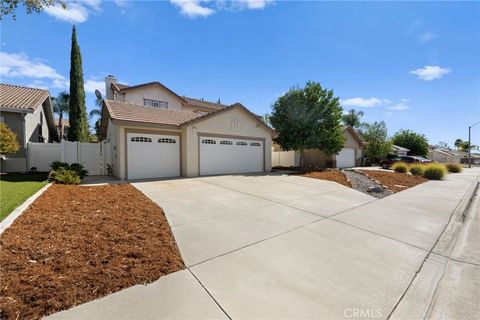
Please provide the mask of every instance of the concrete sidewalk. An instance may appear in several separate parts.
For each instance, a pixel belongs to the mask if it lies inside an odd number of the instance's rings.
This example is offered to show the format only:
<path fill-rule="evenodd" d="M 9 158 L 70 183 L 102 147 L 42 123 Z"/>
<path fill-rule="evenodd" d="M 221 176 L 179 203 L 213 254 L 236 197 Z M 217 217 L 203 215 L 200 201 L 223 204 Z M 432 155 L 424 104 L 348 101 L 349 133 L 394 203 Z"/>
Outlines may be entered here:
<path fill-rule="evenodd" d="M 480 174 L 480 170 L 472 169 L 460 174 L 450 174 L 445 181 L 431 181 L 383 199 L 376 200 L 345 187 L 324 181 L 293 176 L 214 177 L 135 184 L 164 208 L 189 269 L 163 277 L 149 285 L 132 287 L 106 297 L 51 316 L 55 319 L 266 318 L 348 318 L 361 316 L 380 319 L 428 312 L 433 317 L 448 311 L 438 307 L 429 309 L 429 299 L 436 291 L 439 301 L 448 296 L 448 286 L 436 286 L 440 279 L 456 279 L 457 266 L 452 264 L 446 273 L 438 266 L 444 266 L 451 256 L 457 260 L 470 259 L 472 268 L 464 272 L 467 278 L 477 275 L 478 252 L 469 247 L 475 233 L 448 228 L 467 201 Z M 475 293 L 479 283 L 473 283 L 461 288 L 468 294 Z M 461 242 L 468 250 L 457 249 Z M 457 247 L 449 244 L 458 238 Z"/>

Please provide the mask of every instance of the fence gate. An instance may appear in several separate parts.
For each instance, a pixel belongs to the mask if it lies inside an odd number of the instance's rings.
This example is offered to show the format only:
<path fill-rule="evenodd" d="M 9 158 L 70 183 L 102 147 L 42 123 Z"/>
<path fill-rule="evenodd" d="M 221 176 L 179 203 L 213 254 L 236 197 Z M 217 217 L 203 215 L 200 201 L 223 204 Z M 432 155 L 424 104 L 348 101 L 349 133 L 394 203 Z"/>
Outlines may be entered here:
<path fill-rule="evenodd" d="M 40 143 L 28 142 L 27 155 L 28 170 L 35 166 L 38 171 L 49 171 L 51 163 L 55 161 L 65 162 L 69 164 L 76 163 L 82 164 L 89 173 L 89 175 L 107 175 L 106 164 L 111 163 L 111 143 L 89 143 L 73 142 L 62 140 L 62 143 Z"/>

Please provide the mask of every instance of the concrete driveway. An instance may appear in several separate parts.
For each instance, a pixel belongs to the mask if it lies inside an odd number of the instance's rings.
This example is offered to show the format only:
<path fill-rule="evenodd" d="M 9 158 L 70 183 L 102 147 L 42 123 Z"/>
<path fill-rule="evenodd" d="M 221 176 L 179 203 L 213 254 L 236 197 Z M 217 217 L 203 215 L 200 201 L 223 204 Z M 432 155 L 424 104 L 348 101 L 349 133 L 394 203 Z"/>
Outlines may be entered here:
<path fill-rule="evenodd" d="M 52 316 L 52 318 L 65 319 L 245 318 L 251 319 L 266 318 L 386 318 L 398 311 L 401 319 L 420 317 L 435 288 L 431 283 L 424 288 L 421 284 L 429 281 L 417 276 L 427 260 L 448 259 L 448 240 L 440 241 L 445 229 L 455 211 L 470 193 L 479 173 L 469 175 L 463 174 L 447 181 L 429 182 L 383 199 L 377 199 L 332 182 L 293 176 L 225 176 L 134 183 L 134 185 L 164 209 L 188 269 L 164 277 L 146 286 L 136 286 Z M 423 288 L 408 295 L 410 287 Z M 401 301 L 404 296 L 411 297 L 405 302 Z M 434 252 L 440 242 L 445 244 Z"/>
<path fill-rule="evenodd" d="M 195 265 L 264 240 L 313 223 L 326 217 L 375 200 L 375 198 L 331 182 L 288 176 L 219 176 L 215 177 L 136 183 L 134 185 L 164 209 L 187 267 Z"/>

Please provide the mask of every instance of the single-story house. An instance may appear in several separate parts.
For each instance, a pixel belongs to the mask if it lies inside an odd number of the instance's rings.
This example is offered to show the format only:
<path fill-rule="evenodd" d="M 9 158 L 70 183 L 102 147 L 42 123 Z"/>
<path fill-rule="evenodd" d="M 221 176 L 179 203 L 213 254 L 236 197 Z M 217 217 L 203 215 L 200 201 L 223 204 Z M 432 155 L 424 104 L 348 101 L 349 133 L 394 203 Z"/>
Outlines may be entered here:
<path fill-rule="evenodd" d="M 454 151 L 437 148 L 429 148 L 429 151 L 428 158 L 433 161 L 441 163 L 460 163 L 463 156 L 459 153 Z"/>
<path fill-rule="evenodd" d="M 361 165 L 361 159 L 363 155 L 363 150 L 365 143 L 358 133 L 350 126 L 345 126 L 343 129 L 343 134 L 346 140 L 343 149 L 337 154 L 328 156 L 322 151 L 318 149 L 312 149 L 304 150 L 302 156 L 303 166 L 315 168 L 324 168 L 328 167 L 335 168 L 344 168 L 353 167 Z M 274 152 L 282 151 L 280 145 L 274 143 L 272 150 Z"/>
<path fill-rule="evenodd" d="M 392 145 L 392 149 L 390 153 L 390 155 L 401 157 L 402 156 L 407 156 L 410 149 L 409 149 L 395 145 Z"/>
<path fill-rule="evenodd" d="M 24 172 L 30 170 L 27 167 L 27 146 L 28 142 L 47 142 L 58 141 L 58 135 L 54 124 L 53 109 L 50 98 L 49 92 L 46 90 L 7 84 L 0 84 L 0 121 L 6 124 L 12 131 L 16 133 L 20 149 L 16 153 L 12 154 L 6 155 L 2 161 L 1 172 Z"/>
<path fill-rule="evenodd" d="M 271 170 L 271 142 L 275 132 L 256 115 L 239 103 L 228 106 L 191 98 L 179 95 L 159 82 L 153 82 L 132 86 L 117 83 L 113 76 L 109 76 L 105 79 L 106 85 L 106 98 L 103 102 L 101 124 L 101 140 L 111 144 L 112 160 L 114 175 L 122 179 L 136 179 L 224 174 L 262 172 Z"/>

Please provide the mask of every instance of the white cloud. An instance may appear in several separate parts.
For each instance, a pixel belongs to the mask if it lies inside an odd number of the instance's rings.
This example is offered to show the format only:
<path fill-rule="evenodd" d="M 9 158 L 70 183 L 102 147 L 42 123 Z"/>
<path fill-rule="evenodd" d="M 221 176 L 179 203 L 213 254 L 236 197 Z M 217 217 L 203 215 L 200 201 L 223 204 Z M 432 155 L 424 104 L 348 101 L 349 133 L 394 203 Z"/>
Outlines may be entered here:
<path fill-rule="evenodd" d="M 202 4 L 206 2 L 201 0 L 170 0 L 170 2 L 180 9 L 181 14 L 190 17 L 206 17 L 214 13 L 216 11 Z"/>
<path fill-rule="evenodd" d="M 18 80 L 22 80 L 20 84 L 32 87 L 44 89 L 56 89 L 67 90 L 69 87 L 69 80 L 64 76 L 59 73 L 53 68 L 49 66 L 39 59 L 32 59 L 22 53 L 16 53 L 0 52 L 0 76 L 3 79 L 7 79 L 13 82 L 18 82 Z M 104 95 L 105 91 L 105 87 L 104 82 L 95 77 L 90 77 L 85 81 L 84 86 L 86 93 L 93 93 L 96 89 L 100 90 Z M 27 85 L 24 80 L 28 80 Z"/>
<path fill-rule="evenodd" d="M 96 80 L 96 78 L 91 78 L 87 80 L 86 80 L 84 84 L 85 92 L 89 93 L 93 93 L 96 91 L 94 90 L 98 90 L 103 94 L 101 95 L 105 95 L 105 82 L 100 80 Z"/>
<path fill-rule="evenodd" d="M 60 20 L 72 23 L 81 23 L 86 21 L 88 17 L 88 10 L 83 6 L 75 4 L 68 4 L 68 8 L 64 8 L 60 5 L 58 5 L 47 7 L 43 10 L 49 15 L 59 20 Z"/>
<path fill-rule="evenodd" d="M 411 74 L 417 75 L 418 78 L 422 80 L 429 81 L 439 79 L 443 77 L 445 75 L 451 72 L 451 68 L 443 68 L 439 66 L 427 66 L 429 65 L 425 66 L 426 67 L 416 69 L 409 72 Z"/>
<path fill-rule="evenodd" d="M 114 2 L 117 6 L 122 7 L 126 7 L 128 3 L 128 1 L 126 0 L 114 0 Z"/>
<path fill-rule="evenodd" d="M 381 99 L 374 97 L 369 98 L 355 97 L 356 98 L 352 98 L 341 100 L 340 102 L 343 106 L 360 107 L 368 108 L 372 107 L 376 107 L 390 102 L 389 100 Z"/>
<path fill-rule="evenodd" d="M 410 108 L 408 104 L 409 100 L 407 99 L 401 99 L 400 102 L 396 103 L 389 107 L 388 106 L 388 110 L 397 111 L 404 111 L 409 109 Z"/>
<path fill-rule="evenodd" d="M 221 10 L 228 10 L 232 11 L 239 10 L 260 10 L 275 2 L 272 0 L 237 0 L 233 1 L 221 0 L 169 0 L 173 5 L 179 8 L 181 14 L 190 17 L 207 17 Z M 124 0 L 116 0 L 120 2 Z"/>
<path fill-rule="evenodd" d="M 234 1 L 231 3 L 236 3 L 240 5 L 240 7 L 245 7 L 245 8 L 254 10 L 257 9 L 262 9 L 269 5 L 273 3 L 273 0 L 236 0 L 238 1 Z"/>
<path fill-rule="evenodd" d="M 52 6 L 46 7 L 44 10 L 47 14 L 59 20 L 65 21 L 71 23 L 80 23 L 84 22 L 88 19 L 89 15 L 92 11 L 97 12 L 101 10 L 101 0 L 72 0 L 66 2 L 66 8 L 64 8 L 59 4 Z"/>
<path fill-rule="evenodd" d="M 421 43 L 425 43 L 429 42 L 437 37 L 436 36 L 433 32 L 425 32 L 418 35 L 417 36 L 418 41 Z"/>
<path fill-rule="evenodd" d="M 33 78 L 40 79 L 61 80 L 65 78 L 58 73 L 55 69 L 45 64 L 37 59 L 31 59 L 26 55 L 22 53 L 14 53 L 0 52 L 0 76 L 7 78 Z"/>

